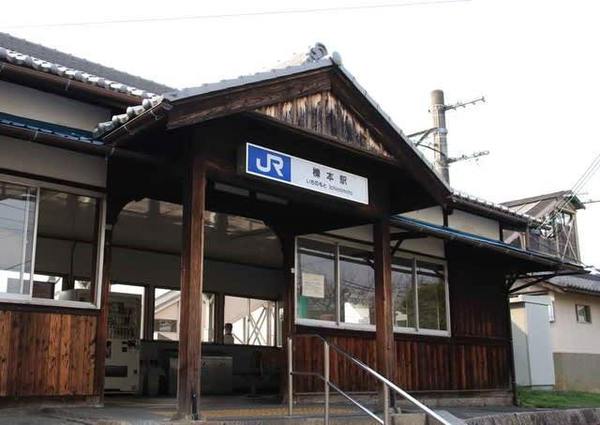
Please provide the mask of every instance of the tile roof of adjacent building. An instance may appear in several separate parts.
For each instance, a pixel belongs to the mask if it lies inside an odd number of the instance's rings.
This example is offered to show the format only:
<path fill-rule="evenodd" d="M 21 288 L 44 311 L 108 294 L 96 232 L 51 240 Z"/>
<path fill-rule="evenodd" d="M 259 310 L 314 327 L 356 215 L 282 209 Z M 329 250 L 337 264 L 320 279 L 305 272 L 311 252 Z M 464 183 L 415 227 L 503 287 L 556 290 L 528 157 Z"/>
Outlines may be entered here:
<path fill-rule="evenodd" d="M 590 293 L 600 295 L 600 273 L 589 273 L 591 274 L 575 275 L 567 275 L 555 277 L 548 280 L 548 283 L 566 291 L 572 291 Z"/>
<path fill-rule="evenodd" d="M 477 204 L 483 207 L 515 217 L 533 223 L 541 223 L 541 221 L 535 217 L 528 214 L 523 213 L 513 210 L 502 204 L 496 203 L 491 202 L 481 198 L 476 197 L 455 189 L 452 189 L 452 194 L 455 199 L 458 203 L 463 202 L 469 202 Z"/>
<path fill-rule="evenodd" d="M 79 81 L 110 90 L 125 93 L 143 98 L 153 98 L 158 94 L 175 90 L 171 87 L 161 84 L 108 67 L 53 49 L 15 37 L 5 33 L 0 33 L 0 62 L 5 62 L 26 67 Z"/>
<path fill-rule="evenodd" d="M 564 190 L 545 194 L 543 194 L 525 198 L 503 202 L 501 204 L 511 208 L 517 208 L 524 205 L 537 202 L 549 200 L 561 200 L 571 198 L 570 200 L 574 205 L 576 209 L 582 209 L 586 207 L 581 201 L 576 194 L 575 194 L 570 190 Z"/>

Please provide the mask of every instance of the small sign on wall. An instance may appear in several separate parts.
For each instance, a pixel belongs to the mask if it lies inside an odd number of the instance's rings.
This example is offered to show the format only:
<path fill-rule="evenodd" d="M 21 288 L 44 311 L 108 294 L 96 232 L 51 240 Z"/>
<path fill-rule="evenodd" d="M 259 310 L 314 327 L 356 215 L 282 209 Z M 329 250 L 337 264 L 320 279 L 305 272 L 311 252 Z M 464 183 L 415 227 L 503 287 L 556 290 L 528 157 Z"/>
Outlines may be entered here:
<path fill-rule="evenodd" d="M 245 173 L 272 180 L 343 199 L 365 204 L 369 204 L 368 187 L 368 179 L 345 171 L 289 155 L 247 142 L 245 149 Z"/>
<path fill-rule="evenodd" d="M 302 296 L 306 297 L 317 298 L 321 299 L 325 298 L 325 276 L 323 275 L 311 273 L 302 273 L 301 279 Z"/>

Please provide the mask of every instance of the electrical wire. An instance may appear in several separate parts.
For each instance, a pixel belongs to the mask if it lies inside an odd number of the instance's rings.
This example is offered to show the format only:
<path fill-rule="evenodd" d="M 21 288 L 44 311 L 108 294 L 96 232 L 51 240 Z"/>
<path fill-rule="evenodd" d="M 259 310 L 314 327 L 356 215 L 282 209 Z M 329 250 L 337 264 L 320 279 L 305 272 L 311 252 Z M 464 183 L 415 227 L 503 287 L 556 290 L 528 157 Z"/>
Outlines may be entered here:
<path fill-rule="evenodd" d="M 472 0 L 425 0 L 399 3 L 383 3 L 381 4 L 329 7 L 306 9 L 288 9 L 265 11 L 213 14 L 189 16 L 169 17 L 141 18 L 121 19 L 98 21 L 76 22 L 50 23 L 13 25 L 2 27 L 5 29 L 21 29 L 89 26 L 142 23 L 169 22 L 178 21 L 186 21 L 210 19 L 219 19 L 249 17 L 303 14 L 322 13 L 342 11 L 352 11 L 397 8 L 401 7 L 422 6 L 455 3 L 469 2 Z"/>
<path fill-rule="evenodd" d="M 547 215 L 545 220 L 537 228 L 541 228 L 552 222 L 563 210 L 581 191 L 593 176 L 600 168 L 600 154 L 598 154 L 592 161 L 588 167 L 570 190 L 570 195 L 561 202 Z"/>

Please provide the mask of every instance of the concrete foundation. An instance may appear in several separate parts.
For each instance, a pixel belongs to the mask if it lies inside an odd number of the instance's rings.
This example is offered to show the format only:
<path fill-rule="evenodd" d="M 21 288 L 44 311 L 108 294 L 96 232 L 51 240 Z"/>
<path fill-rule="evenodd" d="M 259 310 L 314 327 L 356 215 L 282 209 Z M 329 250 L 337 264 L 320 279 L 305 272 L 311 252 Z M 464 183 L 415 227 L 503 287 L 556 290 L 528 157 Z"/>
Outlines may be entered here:
<path fill-rule="evenodd" d="M 596 392 L 600 392 L 600 354 L 572 353 L 554 353 L 554 359 L 556 378 L 556 389 L 561 390 Z"/>

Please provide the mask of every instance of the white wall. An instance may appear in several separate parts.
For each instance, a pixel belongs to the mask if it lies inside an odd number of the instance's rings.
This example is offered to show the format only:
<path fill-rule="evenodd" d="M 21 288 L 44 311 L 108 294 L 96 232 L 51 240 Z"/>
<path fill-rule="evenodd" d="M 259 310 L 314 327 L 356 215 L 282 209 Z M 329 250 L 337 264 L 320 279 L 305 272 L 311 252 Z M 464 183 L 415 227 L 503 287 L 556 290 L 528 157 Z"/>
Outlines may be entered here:
<path fill-rule="evenodd" d="M 443 209 L 439 206 L 435 206 L 429 208 L 413 211 L 401 214 L 401 216 L 418 220 L 438 225 L 444 225 L 443 214 Z"/>
<path fill-rule="evenodd" d="M 407 250 L 416 252 L 422 254 L 445 258 L 444 240 L 431 237 L 425 237 L 425 238 L 405 240 L 401 245 L 401 250 Z M 372 225 L 364 225 L 341 229 L 326 232 L 327 234 L 336 235 L 371 244 L 373 242 Z M 417 219 L 423 219 L 428 216 L 433 220 L 437 220 L 436 216 L 437 212 L 434 210 L 439 207 L 434 207 L 424 210 L 419 210 L 422 212 L 413 212 L 422 218 L 413 217 Z M 443 221 L 443 217 L 440 219 Z"/>
<path fill-rule="evenodd" d="M 448 217 L 448 227 L 487 238 L 499 240 L 500 236 L 500 227 L 498 221 L 490 219 L 455 209 Z"/>
<path fill-rule="evenodd" d="M 554 298 L 555 321 L 550 325 L 553 349 L 554 352 L 575 353 L 600 354 L 600 297 L 566 293 L 557 293 L 555 292 L 551 294 Z M 591 323 L 578 323 L 576 317 L 575 304 L 589 305 L 591 308 Z"/>
<path fill-rule="evenodd" d="M 0 136 L 0 168 L 10 170 L 32 174 L 99 187 L 106 187 L 106 163 L 104 158 L 74 152 L 9 137 Z"/>
<path fill-rule="evenodd" d="M 0 112 L 79 129 L 90 131 L 100 122 L 110 120 L 111 114 L 109 109 L 66 98 L 59 95 L 48 93 L 31 88 L 11 83 L 0 81 Z"/>
<path fill-rule="evenodd" d="M 522 295 L 516 298 L 511 299 L 511 315 L 513 330 L 513 348 L 515 356 L 515 371 L 518 385 L 550 387 L 555 385 L 554 363 L 552 353 L 551 337 L 548 312 L 548 306 L 551 300 L 546 296 L 530 296 Z"/>

